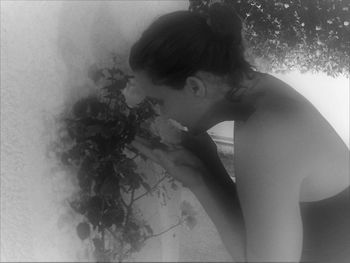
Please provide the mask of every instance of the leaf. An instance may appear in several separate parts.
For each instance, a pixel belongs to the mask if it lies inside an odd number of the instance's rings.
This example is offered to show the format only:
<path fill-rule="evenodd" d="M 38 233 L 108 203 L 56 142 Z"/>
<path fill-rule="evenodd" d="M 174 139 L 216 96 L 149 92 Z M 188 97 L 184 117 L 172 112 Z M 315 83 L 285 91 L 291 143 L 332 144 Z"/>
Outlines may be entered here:
<path fill-rule="evenodd" d="M 94 83 L 95 83 L 99 82 L 97 81 L 104 77 L 103 70 L 104 69 L 99 69 L 96 64 L 94 64 L 90 66 L 88 70 L 88 76 L 92 81 L 93 79 Z"/>
<path fill-rule="evenodd" d="M 93 242 L 96 249 L 96 250 L 101 251 L 105 250 L 104 249 L 103 247 L 103 243 L 102 239 L 98 238 L 93 238 Z"/>
<path fill-rule="evenodd" d="M 72 209 L 76 212 L 80 214 L 85 214 L 86 210 L 86 208 L 82 203 L 77 201 L 76 199 L 75 201 L 69 202 L 70 205 Z"/>
<path fill-rule="evenodd" d="M 86 128 L 86 132 L 85 136 L 88 137 L 93 136 L 100 132 L 101 132 L 102 128 L 100 125 L 91 125 L 93 126 L 89 126 Z"/>
<path fill-rule="evenodd" d="M 151 188 L 149 184 L 143 181 L 141 181 L 142 186 L 144 187 L 147 192 L 151 192 Z"/>
<path fill-rule="evenodd" d="M 81 189 L 89 192 L 91 188 L 93 179 L 92 181 L 92 177 L 85 174 L 83 176 L 79 178 L 79 185 Z"/>
<path fill-rule="evenodd" d="M 92 211 L 96 211 L 98 212 L 102 210 L 103 200 L 101 197 L 97 196 L 94 196 L 90 198 L 87 205 L 88 210 Z"/>
<path fill-rule="evenodd" d="M 120 90 L 126 88 L 128 80 L 124 78 L 125 79 L 116 80 L 115 83 L 116 88 Z"/>
<path fill-rule="evenodd" d="M 84 222 L 81 223 L 80 222 L 76 228 L 77 233 L 80 239 L 83 240 L 84 240 L 89 237 L 90 233 L 90 225 L 88 223 Z"/>
<path fill-rule="evenodd" d="M 132 247 L 133 251 L 139 252 L 142 248 L 144 246 L 144 242 L 142 240 L 138 240 L 132 243 Z"/>
<path fill-rule="evenodd" d="M 67 152 L 69 159 L 78 160 L 82 157 L 83 157 L 83 155 L 82 148 L 80 144 L 78 144 L 74 146 Z"/>
<path fill-rule="evenodd" d="M 119 208 L 115 208 L 117 209 L 112 209 L 103 214 L 101 221 L 107 227 L 111 227 L 113 223 L 120 227 L 124 219 L 124 213 L 123 209 Z"/>
<path fill-rule="evenodd" d="M 94 95 L 90 95 L 90 96 L 84 98 L 75 103 L 73 107 L 73 112 L 76 117 L 79 118 L 97 117 L 99 114 L 105 112 L 106 110 L 107 105 L 104 103 L 100 102 L 98 98 Z"/>
<path fill-rule="evenodd" d="M 117 75 L 117 78 L 119 78 L 125 74 L 119 69 L 115 67 L 112 68 L 107 70 L 111 76 Z"/>
<path fill-rule="evenodd" d="M 151 229 L 150 225 L 146 225 L 148 224 L 144 225 L 145 228 L 147 232 L 151 235 L 153 235 L 153 232 L 154 234 L 152 227 Z"/>
<path fill-rule="evenodd" d="M 97 172 L 99 176 L 99 178 L 102 184 L 104 182 L 106 178 L 111 177 L 113 177 L 115 173 L 113 163 L 112 161 L 107 161 L 100 165 Z"/>
<path fill-rule="evenodd" d="M 100 194 L 104 196 L 108 196 L 117 197 L 120 195 L 119 190 L 120 190 L 119 185 L 119 179 L 115 176 L 111 176 L 106 179 L 105 180 L 100 189 Z"/>

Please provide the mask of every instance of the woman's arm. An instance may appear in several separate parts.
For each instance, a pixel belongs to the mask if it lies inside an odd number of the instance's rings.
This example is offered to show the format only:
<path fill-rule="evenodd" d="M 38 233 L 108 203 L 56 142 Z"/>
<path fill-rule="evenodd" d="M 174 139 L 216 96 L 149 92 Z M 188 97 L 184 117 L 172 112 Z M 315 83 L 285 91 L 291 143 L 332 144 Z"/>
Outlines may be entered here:
<path fill-rule="evenodd" d="M 186 134 L 183 143 L 184 148 L 180 148 L 164 150 L 155 149 L 145 140 L 136 139 L 131 145 L 149 158 L 164 167 L 170 174 L 193 192 L 215 225 L 222 239 L 233 259 L 240 262 L 244 262 L 244 243 L 244 226 L 235 184 L 231 179 L 218 156 L 216 146 L 208 134 L 204 134 L 194 137 Z"/>
<path fill-rule="evenodd" d="M 271 171 L 268 173 L 262 170 L 252 170 L 245 170 L 244 174 L 240 174 L 237 180 L 238 194 L 240 199 L 246 227 L 246 257 L 247 262 L 299 262 L 301 257 L 302 245 L 302 224 L 299 206 L 299 185 L 293 180 L 282 180 L 284 176 L 296 177 L 296 174 L 287 174 L 286 171 Z"/>
<path fill-rule="evenodd" d="M 268 116 L 263 121 L 255 123 L 240 141 L 241 145 L 245 145 L 245 150 L 241 150 L 239 155 L 235 159 L 235 168 L 237 189 L 246 228 L 246 262 L 299 262 L 301 257 L 303 234 L 299 203 L 300 187 L 307 169 L 307 162 L 303 149 L 308 146 L 307 141 L 300 139 L 298 145 L 290 139 L 290 135 L 293 131 L 283 128 L 281 122 L 275 122 Z M 298 127 L 294 131 L 296 135 Z M 303 134 L 299 133 L 301 138 Z"/>
<path fill-rule="evenodd" d="M 235 186 L 233 182 L 231 186 L 223 186 L 220 182 L 211 180 L 205 180 L 203 184 L 198 185 L 191 189 L 191 190 L 198 200 L 214 224 L 223 242 L 234 261 L 239 262 L 246 262 L 245 253 L 245 232 L 242 214 Z M 203 177 L 207 178 L 215 178 L 215 175 L 211 174 Z"/>
<path fill-rule="evenodd" d="M 227 181 L 222 168 L 218 166 L 214 169 L 208 169 L 210 176 L 203 176 L 204 182 L 201 186 L 191 189 L 215 225 L 223 241 L 234 260 L 242 262 L 299 262 L 301 256 L 302 242 L 302 226 L 299 205 L 299 194 L 303 164 L 294 158 L 285 159 L 289 155 L 280 154 L 287 149 L 277 151 L 266 142 L 267 135 L 261 129 L 259 134 L 254 134 L 255 138 L 248 139 L 255 142 L 254 147 L 244 156 L 240 155 L 240 161 L 235 162 L 236 184 Z M 273 141 L 277 143 L 276 137 L 272 137 Z M 215 174 L 216 171 L 222 175 Z M 222 178 L 217 180 L 214 178 Z"/>
<path fill-rule="evenodd" d="M 244 224 L 240 204 L 238 199 L 236 185 L 230 177 L 220 159 L 217 152 L 217 146 L 210 136 L 206 132 L 195 137 L 186 134 L 182 143 L 186 148 L 198 156 L 206 165 L 205 175 L 202 176 L 202 183 L 191 188 L 190 189 L 194 194 L 214 224 L 224 244 L 234 260 L 238 262 L 245 262 L 245 235 Z"/>

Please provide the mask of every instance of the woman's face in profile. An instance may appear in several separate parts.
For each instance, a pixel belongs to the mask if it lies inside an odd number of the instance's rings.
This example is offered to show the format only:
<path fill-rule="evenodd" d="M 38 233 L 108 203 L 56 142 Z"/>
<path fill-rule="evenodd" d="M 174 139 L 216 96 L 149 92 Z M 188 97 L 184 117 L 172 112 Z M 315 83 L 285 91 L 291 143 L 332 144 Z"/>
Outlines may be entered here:
<path fill-rule="evenodd" d="M 177 90 L 167 86 L 161 85 L 157 85 L 153 84 L 149 76 L 144 72 L 134 72 L 136 88 L 142 93 L 145 99 L 152 99 L 155 103 L 159 105 L 160 114 L 164 117 L 172 119 L 189 128 L 196 122 L 196 112 L 199 112 L 192 106 L 194 105 L 193 100 L 184 90 Z"/>

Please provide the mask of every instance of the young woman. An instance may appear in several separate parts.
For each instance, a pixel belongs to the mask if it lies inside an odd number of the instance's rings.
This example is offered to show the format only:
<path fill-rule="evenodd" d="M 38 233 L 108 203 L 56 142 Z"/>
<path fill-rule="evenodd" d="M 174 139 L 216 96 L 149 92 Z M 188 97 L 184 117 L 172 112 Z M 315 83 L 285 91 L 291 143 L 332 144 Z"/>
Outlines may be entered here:
<path fill-rule="evenodd" d="M 349 150 L 331 126 L 307 100 L 285 83 L 269 75 L 254 71 L 244 58 L 241 34 L 241 22 L 230 7 L 214 4 L 210 8 L 208 17 L 187 11 L 178 11 L 164 15 L 153 22 L 131 49 L 129 63 L 135 74 L 136 82 L 148 98 L 160 105 L 161 114 L 177 121 L 187 127 L 189 132 L 184 133 L 183 145 L 159 149 L 155 149 L 144 140 L 138 139 L 133 142 L 134 147 L 156 161 L 194 193 L 212 220 L 234 261 L 245 262 L 267 262 L 280 261 L 297 262 L 308 260 L 319 262 L 349 262 L 350 231 L 349 180 Z M 235 184 L 229 177 L 218 157 L 215 145 L 206 131 L 217 123 L 234 120 L 234 142 Z"/>

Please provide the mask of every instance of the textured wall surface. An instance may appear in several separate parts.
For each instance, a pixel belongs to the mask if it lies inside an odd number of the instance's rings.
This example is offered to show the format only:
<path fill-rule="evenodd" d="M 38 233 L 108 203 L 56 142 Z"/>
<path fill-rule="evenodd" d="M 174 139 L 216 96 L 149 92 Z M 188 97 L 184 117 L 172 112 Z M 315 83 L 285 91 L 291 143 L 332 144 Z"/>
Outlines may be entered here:
<path fill-rule="evenodd" d="M 64 240 L 56 225 L 59 213 L 62 206 L 54 194 L 55 190 L 62 192 L 60 198 L 73 189 L 68 189 L 69 184 L 65 183 L 66 189 L 59 189 L 63 183 L 61 175 L 52 176 L 45 156 L 45 144 L 47 137 L 45 133 L 45 116 L 52 116 L 63 101 L 63 96 L 68 87 L 64 86 L 67 70 L 57 52 L 57 25 L 61 3 L 32 2 L 27 4 L 20 2 L 2 2 L 1 7 L 1 261 L 38 261 L 47 259 L 66 260 L 70 259 L 74 255 L 69 254 L 69 247 L 74 246 L 78 247 L 77 240 L 71 239 Z M 56 189 L 52 188 L 53 180 L 57 180 Z"/>
<path fill-rule="evenodd" d="M 132 8 L 125 3 L 120 7 L 114 4 L 112 8 L 97 2 L 37 1 L 24 2 L 1 2 L 1 261 L 72 261 L 88 258 L 90 255 L 84 255 L 86 246 L 75 235 L 75 225 L 81 218 L 68 210 L 64 199 L 76 190 L 65 172 L 52 170 L 52 165 L 46 157 L 46 146 L 54 134 L 54 116 L 62 110 L 65 102 L 83 95 L 91 88 L 86 77 L 86 68 L 97 59 L 102 58 L 112 49 L 127 48 L 126 41 L 131 41 L 151 17 L 162 12 L 180 7 L 178 3 L 164 3 L 156 2 Z M 140 18 L 133 23 L 129 18 L 135 16 L 135 11 Z"/>

